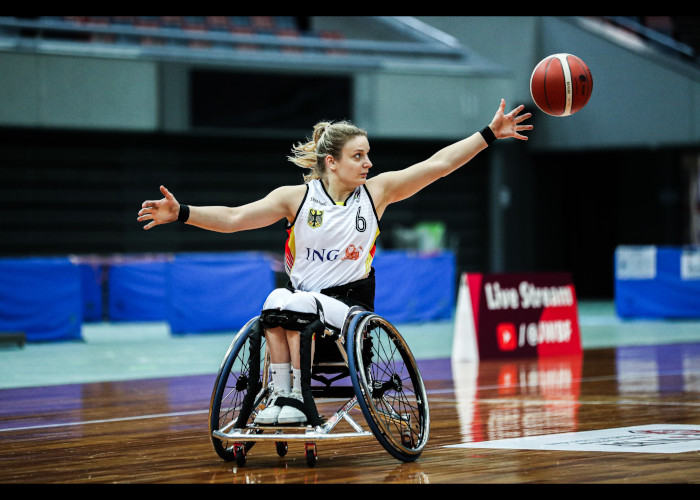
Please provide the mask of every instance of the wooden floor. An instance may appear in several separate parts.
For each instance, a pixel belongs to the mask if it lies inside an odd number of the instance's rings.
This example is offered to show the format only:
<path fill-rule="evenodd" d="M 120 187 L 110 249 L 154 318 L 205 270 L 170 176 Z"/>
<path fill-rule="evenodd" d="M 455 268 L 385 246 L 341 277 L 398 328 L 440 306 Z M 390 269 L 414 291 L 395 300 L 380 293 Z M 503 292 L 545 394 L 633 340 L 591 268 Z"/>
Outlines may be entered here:
<path fill-rule="evenodd" d="M 391 457 L 373 437 L 363 441 L 318 443 L 318 464 L 309 468 L 304 458 L 303 443 L 291 442 L 288 455 L 279 458 L 272 443 L 258 442 L 249 452 L 245 467 L 221 460 L 214 452 L 207 433 L 207 413 L 214 375 L 120 382 L 0 390 L 0 483 L 133 483 L 334 484 L 391 483 L 426 484 L 457 483 L 700 483 L 700 452 L 662 453 L 575 450 L 571 451 L 448 447 L 468 443 L 490 443 L 497 440 L 655 424 L 700 425 L 700 345 L 688 345 L 586 350 L 583 355 L 544 361 L 522 360 L 504 362 L 488 361 L 452 366 L 449 360 L 421 361 L 421 371 L 429 392 L 431 416 L 430 440 L 418 461 L 404 464 Z M 321 414 L 330 406 L 319 404 Z M 366 425 L 358 411 L 358 421 Z"/>

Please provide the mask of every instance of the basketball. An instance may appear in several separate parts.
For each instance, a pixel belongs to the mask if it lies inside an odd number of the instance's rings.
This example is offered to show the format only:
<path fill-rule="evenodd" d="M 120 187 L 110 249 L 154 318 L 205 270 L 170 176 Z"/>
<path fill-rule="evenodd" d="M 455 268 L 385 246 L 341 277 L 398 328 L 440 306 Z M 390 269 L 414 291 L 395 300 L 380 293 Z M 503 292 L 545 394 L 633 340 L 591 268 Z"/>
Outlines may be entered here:
<path fill-rule="evenodd" d="M 592 94 L 593 82 L 591 71 L 584 61 L 575 55 L 563 53 L 548 56 L 539 62 L 533 71 L 530 81 L 530 90 L 533 101 L 541 111 L 549 115 L 558 117 L 569 116 L 581 110 L 588 102 Z"/>

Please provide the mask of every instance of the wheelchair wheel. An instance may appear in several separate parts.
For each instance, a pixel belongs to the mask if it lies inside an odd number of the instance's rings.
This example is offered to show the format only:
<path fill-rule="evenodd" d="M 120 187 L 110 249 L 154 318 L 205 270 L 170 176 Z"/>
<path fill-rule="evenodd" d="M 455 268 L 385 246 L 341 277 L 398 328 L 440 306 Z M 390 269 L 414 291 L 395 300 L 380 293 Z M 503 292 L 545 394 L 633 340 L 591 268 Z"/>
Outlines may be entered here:
<path fill-rule="evenodd" d="M 226 461 L 244 460 L 245 452 L 253 446 L 254 441 L 244 442 L 241 449 L 241 443 L 229 443 L 212 436 L 213 431 L 225 428 L 244 428 L 253 411 L 265 396 L 262 381 L 265 364 L 265 339 L 256 317 L 252 319 L 241 329 L 232 342 L 221 364 L 211 397 L 209 413 L 209 430 L 212 443 L 217 454 Z"/>
<path fill-rule="evenodd" d="M 394 457 L 405 462 L 411 462 L 419 457 L 428 439 L 430 422 L 427 394 L 415 360 L 408 346 L 400 334 L 390 322 L 374 313 L 365 312 L 356 315 L 349 327 L 346 341 L 351 380 L 362 412 L 373 433 L 383 447 Z"/>

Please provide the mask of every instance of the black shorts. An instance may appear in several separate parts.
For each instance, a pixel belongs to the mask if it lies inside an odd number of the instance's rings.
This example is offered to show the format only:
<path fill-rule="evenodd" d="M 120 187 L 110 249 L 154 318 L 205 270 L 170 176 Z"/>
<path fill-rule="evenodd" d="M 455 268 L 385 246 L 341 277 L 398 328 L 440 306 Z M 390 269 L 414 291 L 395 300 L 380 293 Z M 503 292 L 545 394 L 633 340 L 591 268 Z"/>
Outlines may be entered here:
<path fill-rule="evenodd" d="M 372 267 L 370 273 L 366 278 L 345 284 L 320 290 L 321 293 L 339 300 L 349 306 L 359 306 L 369 311 L 374 311 L 375 291 L 375 271 Z M 287 288 L 293 291 L 294 289 L 291 285 L 291 283 L 287 283 Z"/>

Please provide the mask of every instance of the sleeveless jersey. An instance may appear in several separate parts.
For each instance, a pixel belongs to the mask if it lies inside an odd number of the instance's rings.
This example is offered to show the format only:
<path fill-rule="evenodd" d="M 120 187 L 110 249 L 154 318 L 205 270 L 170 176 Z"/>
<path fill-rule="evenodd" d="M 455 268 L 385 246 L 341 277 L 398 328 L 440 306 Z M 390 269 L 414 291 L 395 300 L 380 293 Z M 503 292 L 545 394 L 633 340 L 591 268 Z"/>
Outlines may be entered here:
<path fill-rule="evenodd" d="M 375 252 L 375 242 L 380 232 L 379 223 L 373 202 L 365 186 L 358 186 L 343 205 L 337 205 L 326 191 L 321 181 L 317 179 L 307 183 L 307 191 L 293 223 L 287 225 L 288 238 L 285 247 L 285 269 L 294 288 L 303 291 L 319 291 L 326 288 L 345 284 L 367 277 L 370 272 Z"/>

